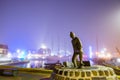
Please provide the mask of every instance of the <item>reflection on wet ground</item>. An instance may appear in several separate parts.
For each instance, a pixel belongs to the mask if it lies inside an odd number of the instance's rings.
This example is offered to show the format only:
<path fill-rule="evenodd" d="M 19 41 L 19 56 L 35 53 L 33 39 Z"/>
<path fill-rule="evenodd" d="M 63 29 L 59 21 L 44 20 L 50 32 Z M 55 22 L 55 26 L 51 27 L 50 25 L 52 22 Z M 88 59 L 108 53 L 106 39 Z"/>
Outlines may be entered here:
<path fill-rule="evenodd" d="M 57 61 L 52 61 L 48 60 L 50 61 L 44 60 L 31 60 L 27 63 L 23 63 L 17 64 L 11 64 L 11 66 L 15 66 L 25 68 L 44 68 L 46 63 L 54 63 L 59 62 Z M 91 60 L 90 62 L 92 66 L 94 64 Z M 62 64 L 63 61 L 58 61 L 61 62 Z"/>
<path fill-rule="evenodd" d="M 17 64 L 10 64 L 11 66 L 15 66 L 25 68 L 44 68 L 46 62 L 47 64 L 47 61 L 45 60 L 31 60 L 27 63 L 23 63 Z"/>

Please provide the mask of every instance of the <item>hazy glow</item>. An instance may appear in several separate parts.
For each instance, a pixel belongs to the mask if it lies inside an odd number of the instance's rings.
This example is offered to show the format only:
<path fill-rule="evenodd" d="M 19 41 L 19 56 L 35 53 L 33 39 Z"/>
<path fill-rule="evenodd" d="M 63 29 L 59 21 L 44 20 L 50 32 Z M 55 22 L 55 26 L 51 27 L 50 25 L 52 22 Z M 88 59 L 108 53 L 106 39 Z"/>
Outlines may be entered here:
<path fill-rule="evenodd" d="M 25 60 L 27 53 L 26 55 L 25 51 L 23 51 L 19 49 L 18 49 L 16 54 L 18 54 L 18 56 L 16 57 L 20 58 L 24 58 Z"/>
<path fill-rule="evenodd" d="M 118 58 L 117 61 L 118 62 L 120 63 L 120 58 Z"/>
<path fill-rule="evenodd" d="M 17 49 L 16 52 L 19 53 L 22 51 L 19 49 Z"/>
<path fill-rule="evenodd" d="M 31 59 L 32 58 L 32 54 L 30 52 L 27 56 L 27 59 Z"/>
<path fill-rule="evenodd" d="M 11 58 L 5 57 L 1 58 L 0 57 L 0 61 L 11 61 Z"/>
<path fill-rule="evenodd" d="M 88 53 L 88 46 L 91 45 L 93 46 L 93 51 L 95 51 L 96 45 L 96 35 L 97 33 L 100 40 L 98 40 L 99 46 L 100 49 L 103 45 L 103 44 L 109 46 L 109 48 L 113 49 L 113 46 L 116 42 L 115 41 L 117 38 L 119 42 L 120 41 L 119 36 L 110 35 L 110 39 L 108 38 L 109 34 L 109 32 L 115 34 L 115 31 L 110 27 L 111 23 L 115 22 L 115 24 L 119 25 L 120 23 L 120 15 L 119 11 L 120 9 L 113 15 L 117 17 L 113 18 L 112 16 L 113 21 L 110 22 L 111 21 L 106 22 L 104 21 L 107 15 L 114 13 L 115 10 L 120 4 L 119 0 L 75 0 L 77 1 L 71 0 L 58 0 L 60 1 L 54 0 L 4 0 L 0 0 L 0 12 L 1 10 L 0 17 L 0 43 L 5 43 L 9 46 L 10 50 L 15 50 L 16 48 L 27 49 L 36 49 L 41 47 L 40 43 L 41 44 L 44 43 L 49 48 L 56 51 L 59 47 L 65 50 L 65 46 L 70 52 L 72 52 L 71 41 L 70 42 L 69 32 L 71 31 L 75 32 L 76 36 L 77 36 L 82 40 L 84 48 L 85 53 Z M 110 28 L 108 26 L 104 26 L 104 23 L 105 24 L 109 24 Z M 111 37 L 114 37 L 115 40 L 112 40 Z M 46 48 L 46 46 L 42 46 L 42 48 Z M 118 47 L 120 47 L 120 44 L 118 44 Z M 112 26 L 115 27 L 115 25 Z"/>
<path fill-rule="evenodd" d="M 103 52 L 103 54 L 108 50 L 105 48 L 104 47 L 101 51 L 102 54 Z"/>
<path fill-rule="evenodd" d="M 109 58 L 111 58 L 113 56 L 109 53 L 108 52 L 106 56 Z"/>
<path fill-rule="evenodd" d="M 89 58 L 92 58 L 93 55 L 92 48 L 93 47 L 89 46 Z"/>
<path fill-rule="evenodd" d="M 98 58 L 105 59 L 111 59 L 112 57 L 111 52 L 110 54 L 107 50 L 107 48 L 104 48 L 100 51 L 102 52 L 97 52 L 96 55 Z"/>
<path fill-rule="evenodd" d="M 0 61 L 11 61 L 11 54 L 7 54 L 9 55 L 0 55 Z"/>
<path fill-rule="evenodd" d="M 28 68 L 31 68 L 31 64 L 29 63 L 28 62 L 26 67 Z"/>
<path fill-rule="evenodd" d="M 117 11 L 116 11 L 115 15 L 113 16 L 115 16 L 114 20 L 114 24 L 119 27 L 120 30 L 120 9 Z"/>
<path fill-rule="evenodd" d="M 51 56 L 54 56 L 56 54 L 52 53 L 51 52 Z"/>
<path fill-rule="evenodd" d="M 42 61 L 42 66 L 44 69 L 46 61 Z"/>
<path fill-rule="evenodd" d="M 61 58 L 64 56 L 62 55 L 57 56 Z"/>
<path fill-rule="evenodd" d="M 41 48 L 46 49 L 47 47 L 44 43 L 43 45 L 42 43 Z"/>
<path fill-rule="evenodd" d="M 45 54 L 30 54 L 30 52 L 27 56 L 27 59 L 41 59 L 39 58 L 44 59 L 49 55 Z"/>
<path fill-rule="evenodd" d="M 42 56 L 42 59 L 45 59 L 45 56 Z"/>
<path fill-rule="evenodd" d="M 9 51 L 7 55 L 8 58 L 12 58 L 12 55 Z"/>
<path fill-rule="evenodd" d="M 101 53 L 97 56 L 100 58 L 105 58 L 107 56 L 103 53 Z"/>

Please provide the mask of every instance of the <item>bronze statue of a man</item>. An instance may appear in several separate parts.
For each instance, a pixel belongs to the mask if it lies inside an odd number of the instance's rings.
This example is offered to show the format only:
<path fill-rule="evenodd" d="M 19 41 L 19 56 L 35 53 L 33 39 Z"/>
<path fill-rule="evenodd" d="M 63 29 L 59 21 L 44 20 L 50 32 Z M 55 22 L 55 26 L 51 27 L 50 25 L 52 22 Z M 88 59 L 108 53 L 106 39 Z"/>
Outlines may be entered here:
<path fill-rule="evenodd" d="M 79 68 L 81 68 L 83 64 L 82 60 L 83 56 L 83 51 L 81 42 L 78 37 L 77 38 L 73 32 L 70 32 L 70 37 L 72 38 L 72 42 L 71 40 L 74 52 L 73 56 L 72 57 L 72 61 L 74 65 L 74 67 Z M 77 65 L 77 57 L 79 54 L 80 66 Z"/>

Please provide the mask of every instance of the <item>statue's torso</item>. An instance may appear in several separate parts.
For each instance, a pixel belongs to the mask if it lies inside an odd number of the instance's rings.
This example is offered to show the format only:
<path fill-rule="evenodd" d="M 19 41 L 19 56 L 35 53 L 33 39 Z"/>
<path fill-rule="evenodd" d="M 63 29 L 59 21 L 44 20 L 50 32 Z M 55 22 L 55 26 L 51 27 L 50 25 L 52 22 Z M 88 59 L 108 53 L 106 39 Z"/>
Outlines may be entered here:
<path fill-rule="evenodd" d="M 72 41 L 73 48 L 74 52 L 80 52 L 82 49 L 82 45 L 80 41 L 76 36 Z"/>

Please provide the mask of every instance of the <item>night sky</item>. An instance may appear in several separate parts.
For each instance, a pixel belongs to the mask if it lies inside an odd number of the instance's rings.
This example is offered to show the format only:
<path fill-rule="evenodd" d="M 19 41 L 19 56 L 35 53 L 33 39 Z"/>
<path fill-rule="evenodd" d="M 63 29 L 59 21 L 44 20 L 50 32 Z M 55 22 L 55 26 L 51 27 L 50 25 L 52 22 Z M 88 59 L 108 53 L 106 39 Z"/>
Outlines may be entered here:
<path fill-rule="evenodd" d="M 116 51 L 115 48 L 116 47 L 120 48 L 120 1 L 118 0 L 0 0 L 0 43 L 2 44 L 6 44 L 8 45 L 10 50 L 13 50 L 18 48 L 23 49 L 36 49 L 40 48 L 41 44 L 45 44 L 47 47 L 57 51 L 59 47 L 59 49 L 72 51 L 71 39 L 69 36 L 69 32 L 72 31 L 81 39 L 85 53 L 89 53 L 88 52 L 89 45 L 93 47 L 93 51 L 97 51 L 96 50 L 97 45 L 96 40 L 98 40 L 98 46 L 99 50 L 100 50 L 105 47 L 109 50 L 108 51 L 112 52 Z"/>

